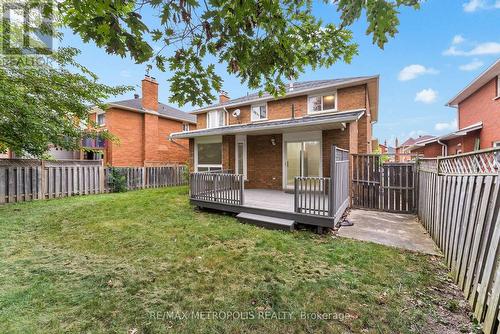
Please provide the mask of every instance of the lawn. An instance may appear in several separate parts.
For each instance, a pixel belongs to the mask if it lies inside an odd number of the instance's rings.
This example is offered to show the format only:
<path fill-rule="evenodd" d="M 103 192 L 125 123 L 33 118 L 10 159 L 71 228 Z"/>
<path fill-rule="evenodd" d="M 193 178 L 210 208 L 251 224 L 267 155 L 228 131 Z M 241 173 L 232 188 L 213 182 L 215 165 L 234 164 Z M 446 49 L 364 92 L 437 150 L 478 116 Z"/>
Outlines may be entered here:
<path fill-rule="evenodd" d="M 0 332 L 5 333 L 76 332 L 99 333 L 134 333 L 181 332 L 232 333 L 253 332 L 276 333 L 296 332 L 367 333 L 390 333 L 430 332 L 449 328 L 470 329 L 465 305 L 450 283 L 441 259 L 386 247 L 302 231 L 292 233 L 272 231 L 240 224 L 231 216 L 194 210 L 188 203 L 186 187 L 179 187 L 51 200 L 0 206 Z"/>

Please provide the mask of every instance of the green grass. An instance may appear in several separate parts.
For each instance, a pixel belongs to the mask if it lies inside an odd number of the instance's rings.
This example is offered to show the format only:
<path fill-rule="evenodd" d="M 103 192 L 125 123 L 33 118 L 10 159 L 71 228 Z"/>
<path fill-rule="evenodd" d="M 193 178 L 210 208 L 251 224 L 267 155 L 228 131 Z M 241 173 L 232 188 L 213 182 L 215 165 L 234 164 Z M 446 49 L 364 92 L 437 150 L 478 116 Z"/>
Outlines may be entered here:
<path fill-rule="evenodd" d="M 152 333 L 161 332 L 185 333 L 204 332 L 216 333 L 261 332 L 274 333 L 297 332 L 361 332 L 376 333 L 399 332 L 418 332 L 421 325 L 433 317 L 434 306 L 421 295 L 444 280 L 441 260 L 369 243 L 364 243 L 304 232 L 276 232 L 240 224 L 231 216 L 197 211 L 188 204 L 186 187 L 179 187 L 62 199 L 0 206 L 0 328 L 1 333 L 82 332 Z M 201 314 L 210 319 L 172 319 L 170 311 L 179 312 L 201 311 L 216 312 L 219 317 L 239 315 L 254 319 L 215 319 L 213 314 Z M 299 312 L 325 313 L 329 320 L 302 320 Z M 294 312 L 289 319 L 260 319 L 279 314 L 274 312 Z M 424 303 L 414 304 L 416 299 L 424 299 Z"/>

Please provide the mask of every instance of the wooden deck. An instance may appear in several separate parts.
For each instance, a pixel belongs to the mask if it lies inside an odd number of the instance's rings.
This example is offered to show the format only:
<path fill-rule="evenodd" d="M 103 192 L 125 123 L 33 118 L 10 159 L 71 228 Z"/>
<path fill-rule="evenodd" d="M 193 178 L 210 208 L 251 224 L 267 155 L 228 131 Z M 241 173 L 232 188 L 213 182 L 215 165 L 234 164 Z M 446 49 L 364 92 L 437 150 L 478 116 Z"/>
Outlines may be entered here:
<path fill-rule="evenodd" d="M 219 203 L 209 200 L 195 199 L 191 198 L 191 203 L 201 208 L 208 208 L 237 214 L 242 212 L 292 220 L 298 223 L 308 225 L 333 228 L 336 220 L 332 217 L 315 215 L 295 212 L 294 194 L 283 192 L 285 191 L 262 189 L 245 189 L 243 195 L 243 205 L 228 203 Z"/>

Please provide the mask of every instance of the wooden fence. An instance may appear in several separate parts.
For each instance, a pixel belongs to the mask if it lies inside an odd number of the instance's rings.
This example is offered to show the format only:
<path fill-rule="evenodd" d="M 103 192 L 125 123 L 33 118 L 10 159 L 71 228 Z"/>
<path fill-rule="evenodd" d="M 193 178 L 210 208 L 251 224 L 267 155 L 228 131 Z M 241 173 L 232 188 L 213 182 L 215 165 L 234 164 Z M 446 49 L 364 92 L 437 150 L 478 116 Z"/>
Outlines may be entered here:
<path fill-rule="evenodd" d="M 352 195 L 353 207 L 381 210 L 391 212 L 414 213 L 416 210 L 417 199 L 416 192 L 416 174 L 414 162 L 382 162 L 388 155 L 368 154 L 352 154 L 353 164 Z"/>
<path fill-rule="evenodd" d="M 0 159 L 0 204 L 82 195 L 96 194 L 109 192 L 109 181 L 110 168 L 104 167 L 101 161 L 67 160 L 48 161 L 29 159 Z M 125 177 L 128 190 L 178 185 L 186 184 L 186 180 L 184 180 L 185 166 L 162 166 L 158 167 L 130 167 L 118 168 Z"/>
<path fill-rule="evenodd" d="M 190 174 L 190 198 L 199 200 L 236 205 L 243 205 L 244 201 L 244 176 L 242 175 L 227 173 L 196 172 Z"/>
<path fill-rule="evenodd" d="M 500 279 L 499 253 L 500 235 L 500 199 L 499 160 L 500 150 L 496 149 L 436 159 L 423 159 L 419 164 L 418 216 L 426 229 L 443 252 L 456 284 L 462 289 L 472 308 L 475 317 L 486 334 L 499 333 Z"/>

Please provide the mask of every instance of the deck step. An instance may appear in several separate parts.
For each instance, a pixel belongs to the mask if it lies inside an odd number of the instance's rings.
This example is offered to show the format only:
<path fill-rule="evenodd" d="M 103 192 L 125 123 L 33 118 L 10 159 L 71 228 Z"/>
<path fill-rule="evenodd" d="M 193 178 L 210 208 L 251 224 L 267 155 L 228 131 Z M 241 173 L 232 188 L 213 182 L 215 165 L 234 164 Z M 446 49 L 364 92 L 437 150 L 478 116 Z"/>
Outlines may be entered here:
<path fill-rule="evenodd" d="M 278 218 L 262 215 L 254 214 L 242 212 L 235 217 L 239 220 L 244 223 L 271 229 L 290 231 L 294 230 L 294 221 L 286 219 Z"/>

